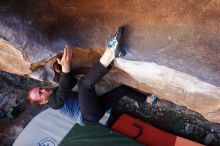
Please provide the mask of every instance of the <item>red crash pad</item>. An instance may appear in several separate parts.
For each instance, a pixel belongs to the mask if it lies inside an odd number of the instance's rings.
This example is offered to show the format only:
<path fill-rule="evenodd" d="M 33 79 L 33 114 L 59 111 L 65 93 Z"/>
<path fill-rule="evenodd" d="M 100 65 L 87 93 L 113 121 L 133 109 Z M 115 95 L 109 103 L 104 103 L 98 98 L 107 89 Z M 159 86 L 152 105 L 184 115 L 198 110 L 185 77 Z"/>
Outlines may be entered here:
<path fill-rule="evenodd" d="M 115 131 L 121 133 L 121 134 L 131 138 L 135 139 L 141 143 L 142 143 L 149 146 L 202 146 L 202 144 L 197 143 L 181 137 L 177 136 L 161 130 L 152 126 L 152 125 L 145 123 L 132 117 L 125 114 L 123 114 L 113 125 L 111 128 Z"/>

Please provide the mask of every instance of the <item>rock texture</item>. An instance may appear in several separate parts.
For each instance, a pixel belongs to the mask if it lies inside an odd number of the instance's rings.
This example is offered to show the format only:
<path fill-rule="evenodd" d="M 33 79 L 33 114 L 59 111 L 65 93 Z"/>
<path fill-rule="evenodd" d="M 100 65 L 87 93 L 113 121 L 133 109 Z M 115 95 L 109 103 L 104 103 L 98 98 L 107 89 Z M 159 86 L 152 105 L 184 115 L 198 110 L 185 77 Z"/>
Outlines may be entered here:
<path fill-rule="evenodd" d="M 40 2 L 36 0 L 0 0 L 0 69 L 9 72 L 22 75 L 28 75 L 34 78 L 45 80 L 53 80 L 56 75 L 52 69 L 52 66 L 58 54 L 62 52 L 63 46 L 67 43 L 73 47 L 76 55 L 73 59 L 73 68 L 81 66 L 88 67 L 95 63 L 104 49 L 115 30 L 121 25 L 127 25 L 125 35 L 123 42 L 123 46 L 127 53 L 123 59 L 117 59 L 115 65 L 118 69 L 112 71 L 106 78 L 132 86 L 157 95 L 161 98 L 166 99 L 187 107 L 205 116 L 208 120 L 220 123 L 220 25 L 220 0 L 181 0 L 177 1 L 169 0 L 158 0 L 154 1 L 132 0 L 125 1 L 115 0 L 102 0 L 91 1 L 77 0 L 73 1 L 49 0 L 43 0 Z"/>
<path fill-rule="evenodd" d="M 141 88 L 142 88 L 143 92 L 145 84 L 148 86 L 146 91 L 153 93 L 155 93 L 160 97 L 173 102 L 177 104 L 185 106 L 192 110 L 197 111 L 211 121 L 220 122 L 219 109 L 220 111 L 220 88 L 210 84 L 202 81 L 195 77 L 179 71 L 174 70 L 170 68 L 153 63 L 133 61 L 130 61 L 122 59 L 116 59 L 116 66 L 120 68 L 131 75 L 137 81 L 144 84 Z M 132 85 L 132 82 L 129 84 Z"/>
<path fill-rule="evenodd" d="M 25 101 L 26 94 L 25 93 L 27 92 L 25 92 L 15 85 L 9 80 L 6 78 L 0 76 L 0 82 L 1 80 L 0 89 L 0 110 L 2 117 L 4 113 L 4 112 L 8 112 L 10 109 L 11 108 L 15 106 L 20 104 Z"/>

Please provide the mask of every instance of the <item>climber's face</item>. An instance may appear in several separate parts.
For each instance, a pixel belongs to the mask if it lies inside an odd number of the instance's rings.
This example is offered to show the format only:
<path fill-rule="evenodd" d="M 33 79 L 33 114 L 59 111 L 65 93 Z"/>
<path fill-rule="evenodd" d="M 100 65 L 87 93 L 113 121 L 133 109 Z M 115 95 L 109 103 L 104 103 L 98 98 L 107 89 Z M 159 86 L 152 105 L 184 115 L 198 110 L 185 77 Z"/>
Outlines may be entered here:
<path fill-rule="evenodd" d="M 53 91 L 53 89 L 51 88 L 44 88 L 36 87 L 32 89 L 29 91 L 28 99 L 33 103 L 42 104 L 40 105 L 48 103 L 48 100 Z"/>

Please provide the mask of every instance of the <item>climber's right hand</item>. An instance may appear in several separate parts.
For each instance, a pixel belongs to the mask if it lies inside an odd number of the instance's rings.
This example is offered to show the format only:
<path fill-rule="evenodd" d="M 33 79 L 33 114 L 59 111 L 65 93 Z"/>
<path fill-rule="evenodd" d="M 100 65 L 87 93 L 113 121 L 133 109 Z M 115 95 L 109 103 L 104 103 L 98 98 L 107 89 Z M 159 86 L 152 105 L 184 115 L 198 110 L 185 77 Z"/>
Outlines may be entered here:
<path fill-rule="evenodd" d="M 72 57 L 72 49 L 67 45 L 65 45 L 64 51 L 63 55 L 61 59 L 58 58 L 57 60 L 58 64 L 60 64 L 62 67 L 62 72 L 66 73 L 70 72 L 70 68 Z"/>

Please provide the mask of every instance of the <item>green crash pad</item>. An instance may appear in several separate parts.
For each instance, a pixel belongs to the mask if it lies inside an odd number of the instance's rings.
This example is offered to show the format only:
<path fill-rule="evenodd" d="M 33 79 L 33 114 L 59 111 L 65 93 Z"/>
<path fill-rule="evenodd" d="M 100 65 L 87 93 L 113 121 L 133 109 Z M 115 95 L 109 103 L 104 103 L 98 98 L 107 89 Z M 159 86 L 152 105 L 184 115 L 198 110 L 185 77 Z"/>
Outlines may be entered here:
<path fill-rule="evenodd" d="M 59 145 L 60 146 L 111 146 L 115 145 L 120 146 L 143 146 L 143 144 L 141 144 L 134 140 L 123 136 L 119 134 L 114 132 L 107 128 L 100 125 L 93 125 L 81 126 L 77 124 L 70 130 L 70 131 L 67 135 L 61 142 Z"/>

